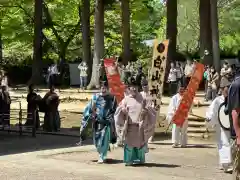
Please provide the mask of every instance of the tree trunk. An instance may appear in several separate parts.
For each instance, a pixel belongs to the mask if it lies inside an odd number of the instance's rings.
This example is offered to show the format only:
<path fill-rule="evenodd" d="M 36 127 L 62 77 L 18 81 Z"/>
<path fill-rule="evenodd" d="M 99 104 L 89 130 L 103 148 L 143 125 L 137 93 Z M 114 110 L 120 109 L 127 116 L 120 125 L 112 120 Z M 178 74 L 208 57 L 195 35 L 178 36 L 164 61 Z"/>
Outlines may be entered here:
<path fill-rule="evenodd" d="M 122 34 L 123 54 L 123 62 L 126 66 L 130 57 L 131 52 L 130 45 L 130 1 L 128 0 L 123 0 L 121 1 L 122 17 Z"/>
<path fill-rule="evenodd" d="M 166 38 L 170 40 L 169 46 L 168 49 L 168 62 L 167 64 L 169 68 L 170 61 L 175 61 L 176 50 L 177 40 L 177 15 L 178 17 L 177 8 L 177 0 L 169 0 L 166 2 L 167 8 L 167 21 Z"/>
<path fill-rule="evenodd" d="M 200 56 L 203 57 L 204 57 L 203 62 L 205 64 L 212 65 L 212 38 L 211 19 L 210 0 L 200 0 L 199 10 L 200 20 Z M 204 51 L 207 50 L 209 51 L 209 55 L 205 56 L 204 55 Z"/>
<path fill-rule="evenodd" d="M 90 0 L 82 0 L 83 2 L 82 11 L 79 13 L 81 13 L 82 27 L 82 42 L 83 48 L 82 59 L 87 63 L 88 67 L 88 75 L 89 79 L 90 79 L 92 71 L 92 67 L 91 50 L 91 45 L 90 28 Z"/>
<path fill-rule="evenodd" d="M 99 88 L 99 69 L 98 67 L 100 63 L 100 59 L 103 58 L 104 52 L 104 5 L 103 0 L 96 0 L 95 3 L 95 14 L 94 41 L 94 55 L 92 67 L 93 70 L 90 83 L 88 87 L 89 88 Z"/>
<path fill-rule="evenodd" d="M 211 19 L 212 35 L 212 44 L 213 58 L 213 62 L 214 66 L 219 73 L 220 71 L 221 66 L 220 63 L 220 55 L 219 40 L 219 36 L 218 19 L 218 13 L 217 0 L 211 0 L 210 4 L 211 6 Z"/>
<path fill-rule="evenodd" d="M 41 73 L 42 67 L 42 17 L 43 1 L 41 0 L 35 0 L 35 4 L 34 21 L 34 34 L 33 53 L 33 57 L 32 74 L 31 83 L 38 84 L 42 83 L 41 82 L 42 76 L 41 78 L 42 71 Z"/>
<path fill-rule="evenodd" d="M 164 80 L 166 82 L 168 76 L 167 76 L 169 72 L 170 67 L 170 63 L 171 61 L 175 61 L 177 41 L 177 18 L 178 14 L 177 5 L 177 0 L 168 0 L 166 1 L 167 11 L 167 21 L 166 34 L 166 38 L 169 39 L 168 54 L 167 58 L 166 67 L 167 70 L 165 71 Z"/>

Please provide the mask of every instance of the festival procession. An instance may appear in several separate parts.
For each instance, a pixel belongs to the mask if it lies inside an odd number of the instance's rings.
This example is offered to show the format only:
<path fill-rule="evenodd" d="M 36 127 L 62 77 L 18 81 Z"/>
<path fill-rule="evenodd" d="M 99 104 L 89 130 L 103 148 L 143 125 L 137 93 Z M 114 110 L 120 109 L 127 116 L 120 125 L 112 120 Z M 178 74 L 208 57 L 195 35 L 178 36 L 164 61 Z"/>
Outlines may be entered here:
<path fill-rule="evenodd" d="M 106 59 L 104 62 L 107 78 L 101 82 L 100 88 L 100 92 L 94 95 L 84 110 L 84 117 L 81 124 L 79 146 L 83 143 L 82 135 L 87 126 L 91 123 L 94 144 L 99 155 L 98 164 L 105 163 L 109 151 L 113 148 L 118 147 L 122 148 L 122 155 L 125 166 L 131 166 L 135 164 L 144 164 L 146 161 L 145 157 L 147 153 L 151 153 L 148 147 L 149 143 L 153 143 L 155 125 L 161 109 L 161 101 L 166 63 L 166 52 L 164 48 L 169 45 L 167 39 L 159 46 L 162 46 L 158 52 L 154 52 L 152 65 L 149 75 L 144 75 L 141 64 L 134 68 L 132 63 L 125 67 L 119 61 L 112 59 Z M 240 143 L 240 129 L 238 120 L 240 109 L 240 77 L 239 79 L 240 68 L 236 67 L 232 67 L 225 61 L 219 75 L 214 67 L 205 67 L 196 61 L 188 60 L 184 68 L 180 62 L 171 62 L 169 72 L 166 79 L 169 86 L 169 95 L 171 98 L 165 120 L 168 125 L 166 131 L 172 131 L 172 148 L 188 148 L 188 114 L 191 114 L 195 94 L 202 78 L 206 79 L 205 97 L 205 101 L 212 101 L 206 112 L 206 126 L 214 127 L 216 135 L 216 143 L 219 159 L 219 168 L 224 173 L 232 173 L 235 179 L 239 179 L 240 167 L 239 145 Z M 136 74 L 131 73 L 136 68 Z M 155 47 L 160 45 L 156 42 Z M 207 50 L 204 55 L 207 55 Z"/>
<path fill-rule="evenodd" d="M 210 105 L 205 113 L 205 120 L 206 126 L 214 127 L 219 160 L 218 158 L 219 169 L 224 173 L 231 173 L 235 180 L 240 179 L 240 127 L 239 123 L 240 103 L 240 67 L 237 66 L 231 67 L 226 60 L 223 65 L 220 75 L 213 66 L 205 66 L 197 61 L 188 59 L 184 65 L 180 62 L 171 61 L 168 73 L 167 70 L 167 49 L 169 41 L 166 40 L 161 43 L 155 40 L 152 65 L 149 69 L 147 74 L 144 73 L 142 65 L 130 62 L 126 67 L 118 58 L 112 58 L 104 59 L 102 68 L 104 76 L 100 76 L 101 79 L 99 92 L 94 94 L 84 109 L 83 116 L 81 120 L 80 133 L 80 140 L 75 144 L 81 147 L 85 142 L 86 137 L 84 137 L 85 131 L 90 127 L 94 144 L 99 157 L 97 163 L 100 164 L 105 164 L 109 153 L 116 148 L 122 149 L 122 156 L 125 166 L 141 165 L 146 163 L 146 155 L 151 152 L 149 145 L 154 142 L 154 137 L 155 127 L 158 122 L 161 111 L 163 91 L 164 91 L 163 85 L 167 85 L 170 99 L 167 112 L 164 120 L 167 125 L 165 129 L 166 133 L 171 131 L 171 136 L 172 148 L 188 148 L 188 115 L 192 113 L 193 101 L 202 79 L 204 79 L 205 87 L 205 101 L 211 101 Z M 58 108 L 60 102 L 59 95 L 55 91 L 56 80 L 59 73 L 58 68 L 56 64 L 52 64 L 48 69 L 47 79 L 49 90 L 43 98 L 35 92 L 33 84 L 29 85 L 29 91 L 27 97 L 27 106 L 28 116 L 23 128 L 34 126 L 37 130 L 41 128 L 47 132 L 56 132 L 60 131 L 61 123 L 61 119 Z M 2 72 L 1 79 L 1 117 L 3 125 L 10 126 L 9 119 L 11 98 L 8 92 L 8 79 L 4 71 Z M 85 62 L 78 64 L 78 69 L 80 73 L 80 88 L 86 91 L 87 85 L 88 68 Z M 39 112 L 44 112 L 44 123 L 40 126 Z M 207 50 L 204 55 L 208 55 Z"/>

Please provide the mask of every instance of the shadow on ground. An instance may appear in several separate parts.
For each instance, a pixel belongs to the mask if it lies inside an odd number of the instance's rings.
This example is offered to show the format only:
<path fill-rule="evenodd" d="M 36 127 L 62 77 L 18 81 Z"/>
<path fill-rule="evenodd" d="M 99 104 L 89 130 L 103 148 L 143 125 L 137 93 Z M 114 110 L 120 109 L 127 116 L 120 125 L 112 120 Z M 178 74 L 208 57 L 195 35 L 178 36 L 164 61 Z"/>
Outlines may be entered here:
<path fill-rule="evenodd" d="M 212 149 L 213 148 L 217 148 L 212 145 L 214 144 L 188 144 L 187 147 L 184 148 L 200 148 L 198 149 L 204 148 L 208 148 Z M 150 144 L 159 145 L 172 145 L 172 143 L 168 143 L 162 142 L 164 143 L 158 142 L 154 142 Z"/>
<path fill-rule="evenodd" d="M 123 162 L 123 160 L 113 159 L 110 158 L 106 159 L 105 165 L 106 164 L 122 164 Z M 96 163 L 99 161 L 97 160 L 92 160 L 92 162 Z"/>
<path fill-rule="evenodd" d="M 147 163 L 143 164 L 138 164 L 140 165 L 137 164 L 132 167 L 158 167 L 161 168 L 159 167 L 166 168 L 175 168 L 180 167 L 180 165 L 170 164 L 166 164 L 152 163 Z"/>
<path fill-rule="evenodd" d="M 64 136 L 50 135 L 45 135 L 39 134 L 34 138 L 28 135 L 24 135 L 20 136 L 16 133 L 14 133 L 0 132 L 0 156 L 14 154 L 30 152 L 38 151 L 42 150 L 46 150 L 62 148 L 75 147 L 77 142 L 79 142 L 79 137 Z M 88 145 L 92 143 L 91 140 L 86 140 L 85 142 L 84 140 L 84 145 Z"/>
<path fill-rule="evenodd" d="M 179 165 L 172 164 L 168 164 L 152 163 L 145 163 L 143 164 L 135 164 L 131 167 L 147 167 L 151 168 L 154 167 L 161 168 L 159 167 L 164 168 L 176 168 L 181 166 Z M 123 160 L 113 159 L 106 159 L 105 165 L 106 164 L 120 164 L 124 163 Z M 97 163 L 97 160 L 92 160 L 92 162 Z"/>

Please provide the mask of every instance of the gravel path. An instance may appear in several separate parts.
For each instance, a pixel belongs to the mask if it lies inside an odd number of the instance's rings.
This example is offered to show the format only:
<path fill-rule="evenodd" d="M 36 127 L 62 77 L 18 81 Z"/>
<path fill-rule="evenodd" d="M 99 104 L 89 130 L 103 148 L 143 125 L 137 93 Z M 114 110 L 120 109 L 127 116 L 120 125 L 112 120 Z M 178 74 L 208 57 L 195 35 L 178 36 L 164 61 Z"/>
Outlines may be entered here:
<path fill-rule="evenodd" d="M 218 165 L 218 158 L 216 153 L 216 149 L 214 145 L 207 145 L 206 142 L 201 142 L 191 141 L 190 144 L 198 144 L 198 146 L 192 145 L 184 149 L 179 148 L 173 149 L 167 140 L 150 144 L 150 153 L 147 154 L 147 163 L 143 166 L 129 167 L 125 167 L 122 161 L 123 151 L 121 148 L 112 150 L 108 156 L 108 164 L 99 165 L 96 163 L 97 155 L 92 145 L 62 149 L 58 149 L 52 150 L 31 152 L 22 154 L 8 155 L 0 157 L 0 179 L 3 180 L 71 180 L 88 180 L 92 179 L 99 180 L 155 180 L 159 179 L 166 180 L 170 180 L 174 179 L 179 180 L 227 180 L 231 179 L 231 175 L 223 173 L 217 169 Z M 55 143 L 65 142 L 65 146 L 62 147 L 72 146 L 75 139 L 70 138 L 68 139 L 60 137 L 56 138 L 42 137 L 48 139 L 46 144 L 50 147 L 50 142 Z M 44 148 L 46 149 L 50 149 L 54 147 Z M 32 144 L 31 144 L 31 146 L 37 146 Z"/>

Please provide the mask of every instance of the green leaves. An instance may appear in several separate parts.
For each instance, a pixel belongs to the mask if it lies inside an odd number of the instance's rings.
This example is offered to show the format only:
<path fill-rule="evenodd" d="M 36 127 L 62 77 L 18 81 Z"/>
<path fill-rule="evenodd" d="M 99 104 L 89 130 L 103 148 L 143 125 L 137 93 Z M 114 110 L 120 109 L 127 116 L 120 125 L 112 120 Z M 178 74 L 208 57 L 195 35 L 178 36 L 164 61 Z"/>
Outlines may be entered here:
<path fill-rule="evenodd" d="M 44 12 L 44 27 L 43 31 L 45 36 L 44 41 L 44 46 L 45 58 L 59 59 L 59 53 L 66 44 L 66 59 L 71 60 L 81 56 L 82 47 L 81 24 L 79 21 L 79 5 L 82 0 L 73 0 L 69 1 L 63 0 L 45 0 L 52 22 L 48 21 Z M 3 37 L 4 51 L 4 57 L 10 58 L 15 57 L 22 60 L 32 56 L 33 28 L 33 0 L 0 0 L 0 17 L 1 33 Z M 152 49 L 145 46 L 142 41 L 153 39 L 157 37 L 163 40 L 166 36 L 166 7 L 158 0 L 131 0 L 130 9 L 131 7 L 131 48 L 138 54 L 140 59 L 145 59 L 144 62 L 150 58 L 152 53 Z M 199 35 L 199 21 L 198 8 L 199 0 L 179 0 L 178 9 L 178 46 L 180 51 L 194 52 L 198 49 Z M 235 53 L 239 48 L 240 38 L 240 26 L 239 22 L 240 18 L 240 2 L 235 0 L 219 0 L 219 18 L 220 40 L 220 46 L 222 51 L 226 51 L 230 53 Z M 105 45 L 106 55 L 111 56 L 120 54 L 122 50 L 121 11 L 120 1 L 114 0 L 103 0 L 105 7 Z M 95 0 L 91 0 L 91 37 L 93 41 L 94 16 L 93 16 Z"/>

